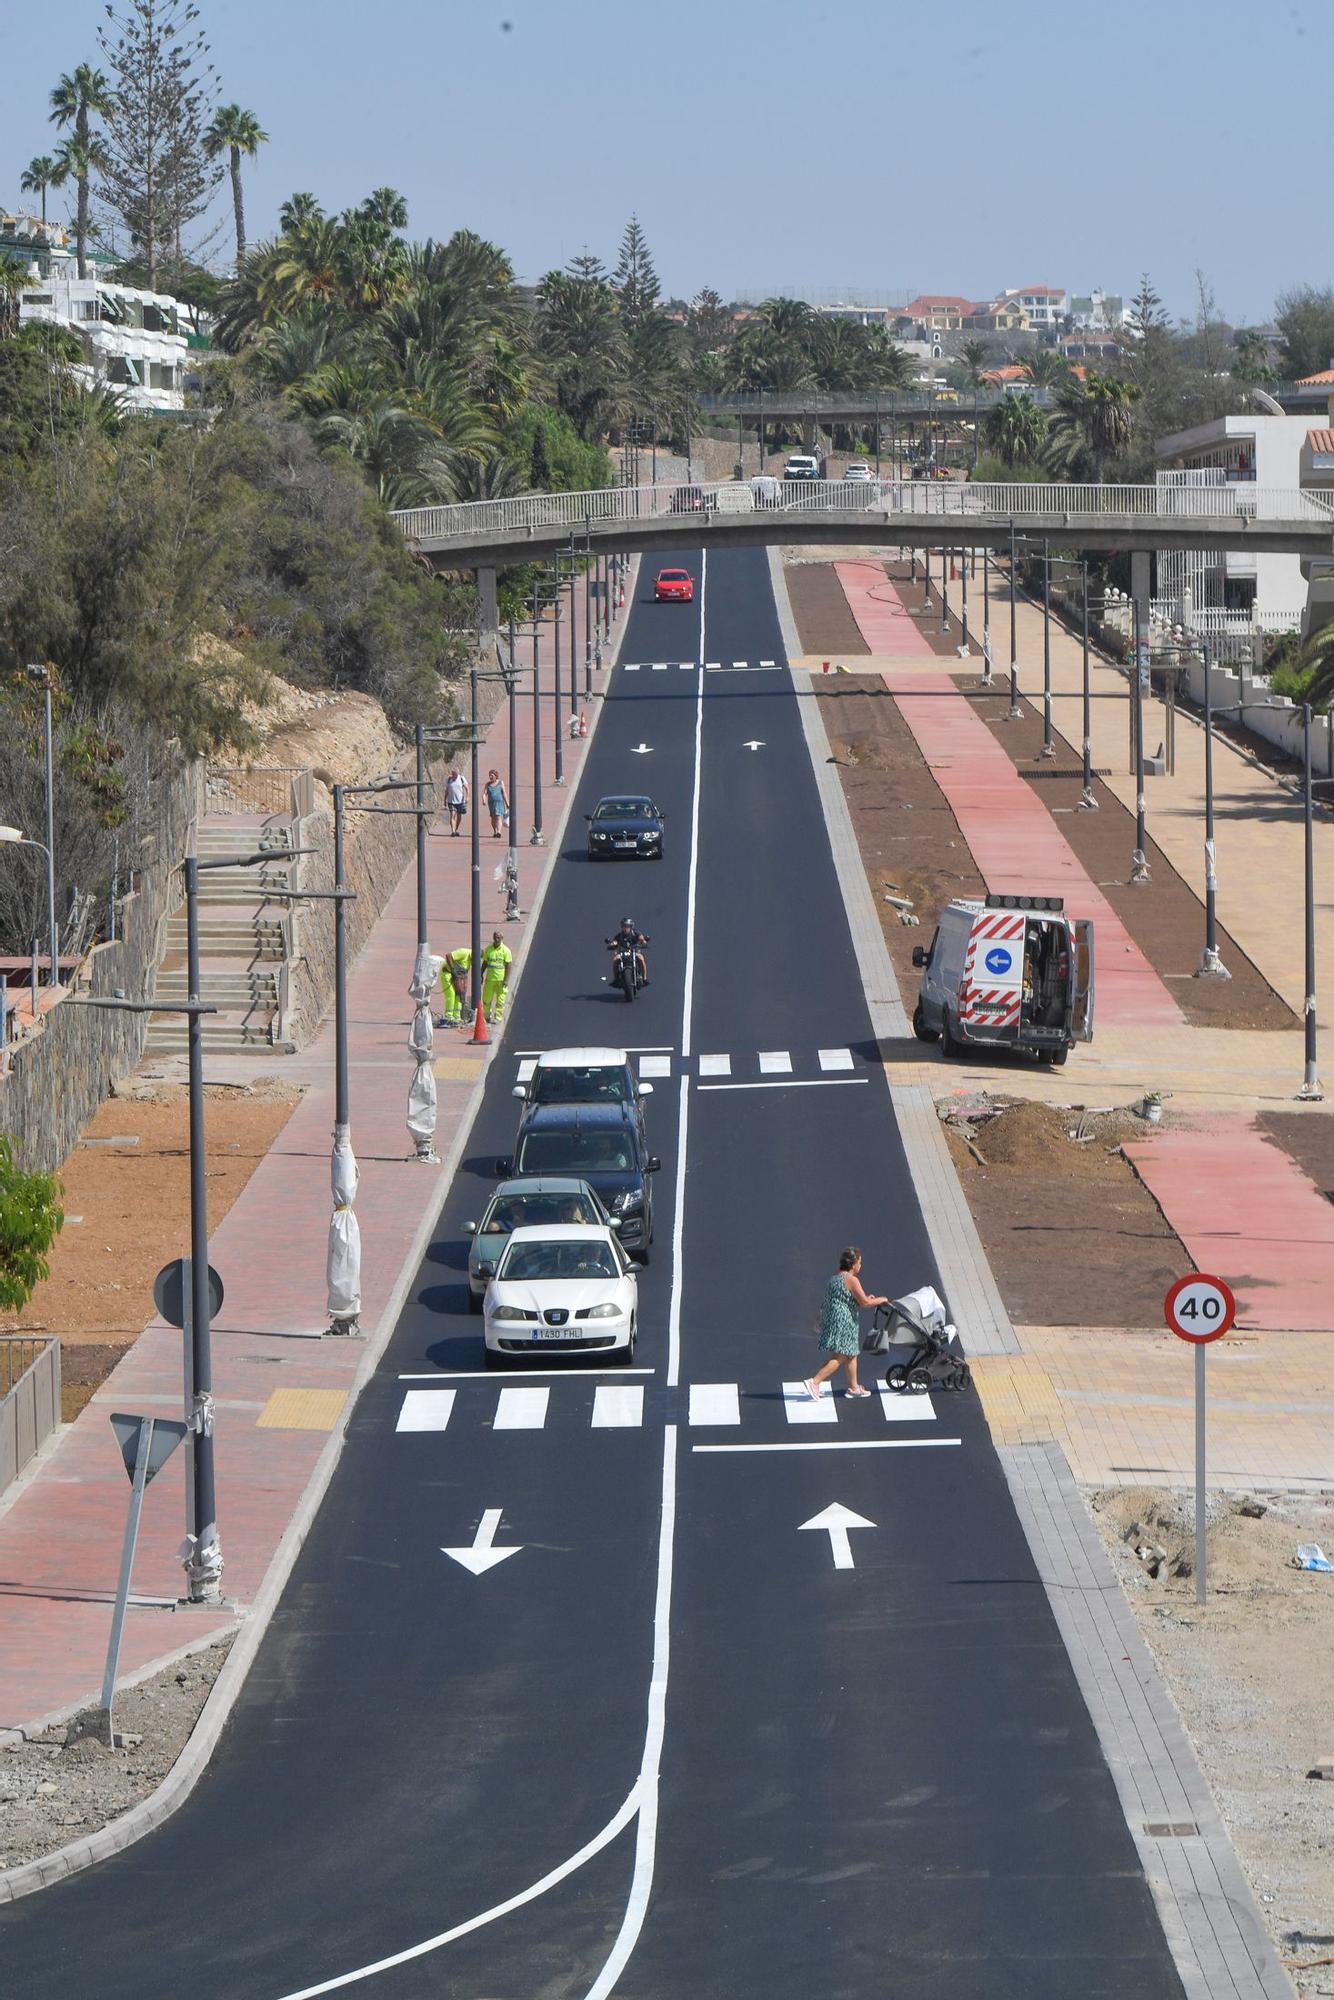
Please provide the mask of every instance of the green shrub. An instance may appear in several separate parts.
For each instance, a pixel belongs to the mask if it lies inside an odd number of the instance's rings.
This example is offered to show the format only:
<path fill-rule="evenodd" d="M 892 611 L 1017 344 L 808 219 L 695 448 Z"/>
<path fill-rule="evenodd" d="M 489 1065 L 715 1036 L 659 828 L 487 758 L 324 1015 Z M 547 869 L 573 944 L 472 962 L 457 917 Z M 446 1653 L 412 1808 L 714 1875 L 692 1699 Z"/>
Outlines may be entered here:
<path fill-rule="evenodd" d="M 25 1307 L 38 1283 L 49 1276 L 48 1253 L 64 1223 L 59 1178 L 49 1173 L 23 1170 L 14 1160 L 12 1139 L 0 1134 L 0 1309 L 16 1313 Z"/>

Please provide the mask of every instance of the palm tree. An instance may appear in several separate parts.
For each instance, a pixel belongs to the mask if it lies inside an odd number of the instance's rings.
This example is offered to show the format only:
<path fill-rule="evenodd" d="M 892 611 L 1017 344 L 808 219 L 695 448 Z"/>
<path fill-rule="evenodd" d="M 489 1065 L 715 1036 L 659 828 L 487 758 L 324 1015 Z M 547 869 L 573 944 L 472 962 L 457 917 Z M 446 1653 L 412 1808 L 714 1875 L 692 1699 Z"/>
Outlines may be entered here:
<path fill-rule="evenodd" d="M 972 338 L 962 343 L 958 351 L 959 362 L 963 368 L 968 382 L 975 392 L 980 388 L 991 359 L 991 346 L 987 341 L 977 338 Z"/>
<path fill-rule="evenodd" d="M 5 252 L 0 254 L 0 338 L 9 338 L 18 332 L 21 296 L 25 287 L 32 283 L 26 262 L 18 256 Z"/>
<path fill-rule="evenodd" d="M 50 156 L 43 155 L 34 158 L 20 176 L 20 189 L 26 193 L 35 193 L 39 195 L 41 206 L 41 221 L 45 227 L 47 220 L 47 189 L 62 184 L 56 159 Z"/>
<path fill-rule="evenodd" d="M 73 177 L 77 184 L 76 238 L 78 278 L 87 278 L 86 250 L 89 230 L 88 193 L 90 173 L 104 166 L 105 156 L 100 142 L 90 131 L 91 116 L 108 114 L 114 97 L 106 74 L 85 63 L 62 75 L 51 93 L 50 121 L 62 129 L 73 128 L 60 150 L 57 161 L 60 181 Z"/>
<path fill-rule="evenodd" d="M 1036 387 L 1054 389 L 1058 388 L 1069 379 L 1072 371 L 1069 363 L 1064 356 L 1051 349 L 1039 349 L 1028 355 L 1022 364 L 1024 377 Z"/>
<path fill-rule="evenodd" d="M 1106 462 L 1124 452 L 1133 431 L 1132 406 L 1141 399 L 1141 389 L 1135 382 L 1089 370 L 1084 383 L 1087 409 L 1086 428 L 1099 479 L 1104 478 Z"/>
<path fill-rule="evenodd" d="M 983 424 L 987 446 L 996 452 L 1008 467 L 1032 462 L 1041 446 L 1045 430 L 1045 414 L 1028 392 L 1006 394 L 1001 402 L 986 413 Z"/>
<path fill-rule="evenodd" d="M 236 242 L 236 259 L 238 270 L 245 255 L 246 244 L 241 172 L 242 157 L 255 158 L 259 145 L 268 141 L 268 135 L 260 127 L 256 115 L 234 103 L 218 109 L 203 141 L 205 156 L 212 160 L 224 152 L 228 153 L 233 202 Z"/>
<path fill-rule="evenodd" d="M 1314 670 L 1306 691 L 1305 699 L 1314 707 L 1334 708 L 1334 623 L 1329 623 L 1314 633 L 1307 642 L 1301 654 L 1302 664 Z"/>

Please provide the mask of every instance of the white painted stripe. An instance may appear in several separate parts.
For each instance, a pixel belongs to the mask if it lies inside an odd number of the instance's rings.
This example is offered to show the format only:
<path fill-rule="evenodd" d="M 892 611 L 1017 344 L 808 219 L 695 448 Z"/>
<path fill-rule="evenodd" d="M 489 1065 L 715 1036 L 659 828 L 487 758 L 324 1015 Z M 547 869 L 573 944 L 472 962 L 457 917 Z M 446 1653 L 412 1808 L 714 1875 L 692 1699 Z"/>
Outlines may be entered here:
<path fill-rule="evenodd" d="M 443 1431 L 447 1426 L 457 1393 L 451 1389 L 441 1390 L 410 1390 L 405 1392 L 395 1428 L 401 1432 Z"/>
<path fill-rule="evenodd" d="M 926 1393 L 900 1393 L 890 1389 L 882 1382 L 878 1387 L 885 1419 L 890 1422 L 915 1422 L 934 1421 L 937 1415 L 931 1396 Z"/>
<path fill-rule="evenodd" d="M 655 672 L 662 671 L 667 671 L 668 666 L 668 662 L 655 662 L 651 664 L 651 670 Z"/>
<path fill-rule="evenodd" d="M 784 1413 L 789 1424 L 833 1423 L 837 1421 L 837 1406 L 827 1384 L 821 1385 L 822 1391 L 819 1401 L 811 1401 L 803 1381 L 791 1382 L 785 1381 L 783 1385 Z"/>
<path fill-rule="evenodd" d="M 757 1056 L 761 1075 L 782 1074 L 792 1074 L 792 1060 L 788 1051 L 760 1051 Z"/>
<path fill-rule="evenodd" d="M 851 1071 L 854 1066 L 854 1060 L 850 1049 L 831 1048 L 818 1050 L 818 1059 L 821 1070 L 825 1072 L 840 1071 Z"/>
<path fill-rule="evenodd" d="M 654 1367 L 630 1368 L 615 1364 L 600 1366 L 569 1363 L 547 1369 L 524 1365 L 510 1369 L 490 1368 L 480 1371 L 433 1371 L 429 1373 L 402 1373 L 396 1378 L 402 1381 L 428 1381 L 432 1382 L 482 1380 L 493 1381 L 507 1374 L 521 1375 L 529 1379 L 546 1374 L 562 1379 L 569 1377 L 599 1375 L 613 1373 L 619 1377 L 630 1375 L 652 1376 L 658 1372 Z"/>
<path fill-rule="evenodd" d="M 734 1383 L 704 1384 L 691 1384 L 689 1399 L 689 1422 L 691 1426 L 712 1425 L 737 1425 L 740 1421 L 738 1385 Z"/>
<path fill-rule="evenodd" d="M 804 1079 L 787 1078 L 774 1082 L 752 1081 L 738 1081 L 701 1084 L 700 1088 L 705 1091 L 775 1089 L 784 1089 L 810 1087 L 831 1087 L 866 1084 L 871 1080 L 865 1076 Z"/>
<path fill-rule="evenodd" d="M 537 1065 L 536 1058 L 522 1060 L 518 1066 L 517 1081 L 526 1084 L 535 1071 Z"/>
<path fill-rule="evenodd" d="M 693 787 L 689 844 L 681 1048 L 682 1057 L 688 1058 L 691 1053 L 697 891 L 699 860 L 699 838 L 702 760 L 702 713 L 704 682 L 702 676 L 698 684 L 695 726 Z M 701 554 L 700 603 L 701 607 L 700 648 L 703 658 L 705 622 L 705 584 L 707 564 L 707 550 Z M 684 1144 L 682 1140 L 677 1146 L 683 1168 L 684 1163 Z"/>
<path fill-rule="evenodd" d="M 679 1112 L 672 1237 L 672 1283 L 669 1304 L 667 1369 L 666 1380 L 669 1387 L 678 1386 L 680 1377 L 684 1208 L 689 1108 L 689 1076 L 683 1072 L 679 1080 Z"/>
<path fill-rule="evenodd" d="M 705 662 L 705 670 L 708 672 L 716 672 L 721 671 L 721 662 Z"/>
<path fill-rule="evenodd" d="M 535 1387 L 507 1387 L 500 1391 L 493 1426 L 494 1430 L 536 1430 L 545 1427 L 550 1390 L 545 1386 Z"/>
<path fill-rule="evenodd" d="M 785 1452 L 809 1450 L 911 1449 L 937 1447 L 958 1447 L 962 1441 L 957 1438 L 923 1438 L 919 1439 L 823 1440 L 787 1441 L 758 1443 L 695 1444 L 691 1449 L 697 1453 Z"/>
<path fill-rule="evenodd" d="M 624 671 L 628 673 L 640 671 L 640 663 L 627 663 L 624 667 Z"/>
<path fill-rule="evenodd" d="M 731 1057 L 727 1054 L 702 1054 L 699 1059 L 699 1075 L 704 1076 L 729 1076 L 731 1072 Z"/>
<path fill-rule="evenodd" d="M 591 1423 L 591 1428 L 638 1428 L 642 1426 L 644 1394 L 642 1385 L 624 1386 L 602 1384 L 595 1391 Z"/>
<path fill-rule="evenodd" d="M 672 1069 L 672 1059 L 670 1055 L 646 1054 L 640 1058 L 639 1075 L 641 1080 L 656 1080 L 670 1077 Z"/>
<path fill-rule="evenodd" d="M 745 670 L 748 662 L 735 660 L 731 663 L 733 670 Z"/>
<path fill-rule="evenodd" d="M 683 671 L 697 671 L 699 666 L 699 661 L 685 661 L 679 663 L 679 669 Z"/>
<path fill-rule="evenodd" d="M 761 670 L 774 668 L 776 663 L 771 659 L 766 659 L 759 662 Z"/>

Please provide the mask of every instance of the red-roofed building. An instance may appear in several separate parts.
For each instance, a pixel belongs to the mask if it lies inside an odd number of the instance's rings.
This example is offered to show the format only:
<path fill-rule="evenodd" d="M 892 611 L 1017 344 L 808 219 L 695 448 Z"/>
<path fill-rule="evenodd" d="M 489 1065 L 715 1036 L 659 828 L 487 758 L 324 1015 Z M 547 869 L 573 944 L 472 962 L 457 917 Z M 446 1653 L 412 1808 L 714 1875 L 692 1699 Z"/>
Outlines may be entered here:
<path fill-rule="evenodd" d="M 1037 284 L 1015 288 L 1007 288 L 1001 296 L 1006 300 L 1016 302 L 1023 310 L 1031 327 L 1037 331 L 1058 331 L 1070 309 L 1069 295 L 1065 289 Z"/>
<path fill-rule="evenodd" d="M 1297 378 L 1297 386 L 1308 386 L 1313 387 L 1322 386 L 1334 389 L 1334 365 L 1328 368 L 1302 378 Z"/>
<path fill-rule="evenodd" d="M 962 327 L 964 316 L 972 311 L 972 301 L 959 295 L 920 295 L 901 310 L 895 317 L 895 326 L 906 323 L 929 332 L 956 331 Z"/>

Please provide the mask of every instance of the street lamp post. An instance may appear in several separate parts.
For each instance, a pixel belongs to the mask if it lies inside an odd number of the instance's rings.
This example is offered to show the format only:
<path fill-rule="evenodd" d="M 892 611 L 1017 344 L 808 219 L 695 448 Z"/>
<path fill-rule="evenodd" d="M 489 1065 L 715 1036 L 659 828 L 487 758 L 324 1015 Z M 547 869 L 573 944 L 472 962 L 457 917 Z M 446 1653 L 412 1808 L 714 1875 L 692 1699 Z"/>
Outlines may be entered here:
<path fill-rule="evenodd" d="M 554 780 L 557 787 L 564 786 L 562 713 L 561 706 L 561 667 L 560 632 L 562 608 L 559 554 L 555 562 L 555 578 L 553 592 L 553 727 L 554 749 Z M 571 643 L 571 672 L 573 676 L 573 643 Z"/>
<path fill-rule="evenodd" d="M 585 513 L 584 593 L 584 691 L 586 700 L 591 699 L 592 693 L 593 646 L 591 527 L 590 517 Z"/>
<path fill-rule="evenodd" d="M 533 588 L 532 701 L 533 739 L 533 819 L 529 845 L 540 848 L 545 845 L 542 820 L 540 661 L 540 609 L 538 585 L 535 579 Z"/>
<path fill-rule="evenodd" d="M 48 862 L 48 879 L 50 874 L 51 850 L 46 843 L 27 836 L 17 827 L 0 826 L 0 844 L 5 844 L 33 848 L 46 854 Z M 39 976 L 39 956 L 37 939 L 33 938 L 31 948 L 31 967 L 30 976 L 31 1010 L 34 1022 L 38 1014 Z M 51 968 L 48 978 L 48 990 L 54 983 L 55 952 L 57 940 L 53 937 L 51 947 L 52 953 Z"/>
<path fill-rule="evenodd" d="M 1017 561 L 1014 517 L 1009 518 L 1009 607 L 1010 629 L 1010 699 L 1007 719 L 1015 721 L 1022 719 L 1022 710 L 1019 700 L 1018 683 L 1017 632 Z"/>
<path fill-rule="evenodd" d="M 1310 703 L 1303 703 L 1304 896 L 1305 919 L 1304 954 L 1304 1003 L 1305 1059 L 1303 1084 L 1297 1095 L 1304 1101 L 1321 1101 L 1323 1097 L 1317 1070 L 1316 955 L 1315 918 L 1313 803 L 1312 752 L 1312 711 Z"/>
<path fill-rule="evenodd" d="M 577 643 L 577 562 L 574 532 L 571 528 L 570 543 L 569 601 L 570 701 L 569 714 L 572 719 L 576 716 L 578 700 L 576 647 Z"/>
<path fill-rule="evenodd" d="M 1203 649 L 1204 690 L 1203 699 L 1205 745 L 1205 840 L 1204 844 L 1206 931 L 1205 945 L 1195 977 L 1229 979 L 1231 975 L 1224 966 L 1217 944 L 1216 903 L 1217 882 L 1216 863 L 1213 767 L 1212 661 L 1210 644 L 1206 639 Z"/>
<path fill-rule="evenodd" d="M 1044 578 L 1043 583 L 1043 741 L 1041 756 L 1046 759 L 1053 759 L 1055 754 L 1052 713 L 1051 652 L 1051 604 L 1050 599 L 1051 565 L 1049 540 L 1044 536 L 1043 545 Z"/>
<path fill-rule="evenodd" d="M 1089 587 L 1088 564 L 1085 559 L 1081 564 L 1082 576 L 1082 742 L 1083 780 L 1081 796 L 1077 804 L 1078 810 L 1098 810 L 1098 802 L 1093 790 L 1091 752 L 1090 628 L 1089 615 Z"/>
<path fill-rule="evenodd" d="M 51 671 L 47 665 L 31 664 L 26 669 L 29 679 L 42 687 L 44 702 L 44 750 L 46 843 L 30 843 L 44 846 L 47 858 L 48 931 L 50 958 L 47 986 L 54 987 L 59 983 L 58 955 L 59 939 L 56 915 L 54 846 L 53 722 Z"/>
<path fill-rule="evenodd" d="M 941 583 L 942 615 L 941 636 L 947 640 L 950 634 L 948 584 L 953 552 L 942 546 L 941 555 Z"/>
<path fill-rule="evenodd" d="M 958 657 L 969 658 L 971 652 L 969 628 L 968 588 L 969 582 L 969 550 L 965 549 L 962 553 L 962 577 L 961 642 L 958 649 Z"/>
<path fill-rule="evenodd" d="M 990 545 L 985 545 L 983 551 L 984 605 L 983 648 L 983 685 L 990 688 L 992 681 L 992 647 L 990 621 L 990 575 L 992 556 Z"/>
<path fill-rule="evenodd" d="M 1146 818 L 1143 689 L 1143 679 L 1147 670 L 1143 631 L 1141 598 L 1136 594 L 1133 606 L 1132 730 L 1134 749 L 1134 770 L 1136 793 L 1136 842 L 1129 881 L 1132 886 L 1150 885 L 1151 875 L 1146 852 Z"/>

